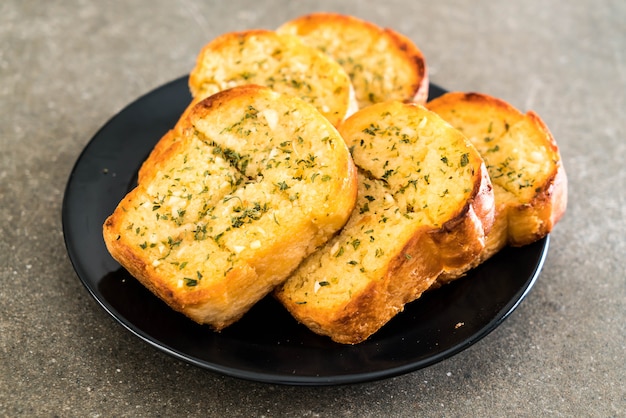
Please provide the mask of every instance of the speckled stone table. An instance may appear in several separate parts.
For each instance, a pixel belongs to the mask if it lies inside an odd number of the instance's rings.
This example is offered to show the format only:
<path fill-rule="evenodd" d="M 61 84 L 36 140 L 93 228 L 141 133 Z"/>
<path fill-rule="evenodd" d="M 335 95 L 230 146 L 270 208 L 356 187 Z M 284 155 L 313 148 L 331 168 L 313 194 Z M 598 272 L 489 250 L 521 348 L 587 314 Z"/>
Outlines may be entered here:
<path fill-rule="evenodd" d="M 626 270 L 623 259 L 626 254 L 626 118 L 626 3 L 620 0 L 475 2 L 343 1 L 232 0 L 227 2 L 178 1 L 126 2 L 4 0 L 0 10 L 0 416 L 534 416 L 626 416 Z M 89 140 L 106 121 L 139 96 L 189 72 L 202 45 L 223 32 L 253 28 L 273 28 L 288 19 L 317 9 L 353 14 L 404 33 L 416 42 L 428 59 L 431 81 L 451 90 L 480 91 L 502 98 L 523 110 L 532 109 L 541 115 L 558 141 L 569 178 L 568 212 L 552 233 L 550 249 L 541 274 L 528 296 L 503 324 L 477 343 L 446 361 L 407 374 L 368 383 L 323 387 L 301 387 L 241 380 L 205 370 L 171 357 L 138 339 L 112 319 L 89 295 L 72 267 L 64 245 L 61 210 L 65 186 L 74 163 Z"/>

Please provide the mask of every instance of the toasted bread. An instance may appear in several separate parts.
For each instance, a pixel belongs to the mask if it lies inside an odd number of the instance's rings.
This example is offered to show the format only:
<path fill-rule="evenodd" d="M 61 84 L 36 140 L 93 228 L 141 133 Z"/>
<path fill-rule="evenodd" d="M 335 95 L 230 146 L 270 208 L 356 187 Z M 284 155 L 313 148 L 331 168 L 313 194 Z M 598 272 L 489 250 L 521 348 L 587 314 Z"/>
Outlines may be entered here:
<path fill-rule="evenodd" d="M 286 282 L 276 288 L 275 295 L 296 319 L 317 333 L 331 337 L 335 342 L 355 344 L 366 339 L 402 310 L 405 304 L 416 299 L 433 284 L 440 274 L 468 264 L 483 250 L 485 237 L 493 221 L 493 193 L 485 165 L 476 150 L 465 137 L 434 113 L 419 105 L 386 102 L 361 109 L 342 124 L 339 131 L 350 148 L 358 170 L 359 191 L 356 206 L 347 224 L 337 235 L 304 261 Z"/>
<path fill-rule="evenodd" d="M 451 92 L 429 102 L 426 107 L 438 114 L 467 136 L 485 160 L 494 189 L 496 212 L 495 223 L 487 238 L 487 246 L 481 255 L 469 265 L 455 272 L 450 272 L 439 279 L 443 282 L 459 277 L 467 270 L 485 261 L 506 246 L 523 246 L 536 241 L 547 235 L 564 214 L 567 203 L 567 179 L 557 144 L 546 125 L 537 114 L 531 111 L 524 114 L 503 100 L 479 93 Z"/>
<path fill-rule="evenodd" d="M 276 30 L 280 33 L 285 33 L 299 36 L 307 43 L 327 53 L 341 64 L 350 76 L 360 108 L 376 103 L 389 100 L 396 100 L 407 102 L 425 103 L 428 96 L 428 75 L 425 57 L 411 39 L 389 28 L 382 28 L 370 22 L 351 16 L 334 13 L 315 13 L 302 16 L 285 23 Z"/>
<path fill-rule="evenodd" d="M 206 97 L 226 88 L 244 84 L 255 84 L 267 86 L 279 92 L 292 94 L 314 105 L 336 127 L 348 116 L 356 110 L 352 88 L 349 78 L 340 65 L 322 53 L 304 44 L 298 37 L 267 30 L 248 30 L 250 31 L 227 33 L 218 37 L 204 47 L 198 56 L 196 65 L 190 74 L 189 85 L 193 98 Z"/>
<path fill-rule="evenodd" d="M 285 279 L 308 254 L 328 240 L 347 220 L 356 200 L 356 170 L 346 145 L 333 125 L 311 105 L 296 97 L 276 93 L 265 87 L 249 85 L 223 91 L 199 102 L 188 114 L 187 125 L 170 134 L 178 137 L 145 174 L 144 180 L 124 198 L 103 225 L 104 240 L 111 255 L 136 278 L 171 307 L 198 322 L 220 330 L 237 320 L 255 303 Z"/>
<path fill-rule="evenodd" d="M 181 117 L 177 125 L 184 124 L 189 112 L 198 102 L 211 95 L 225 89 L 240 85 L 253 84 L 267 86 L 278 92 L 295 95 L 315 106 L 336 127 L 348 116 L 357 110 L 358 106 L 350 80 L 343 68 L 331 58 L 314 48 L 304 44 L 298 37 L 267 30 L 249 30 L 240 32 L 230 32 L 217 37 L 203 47 L 197 58 L 196 64 L 189 76 L 189 87 L 193 97 L 192 101 Z M 159 141 L 139 172 L 139 182 L 144 177 L 144 173 L 161 152 L 165 151 L 178 136 L 167 134 Z"/>

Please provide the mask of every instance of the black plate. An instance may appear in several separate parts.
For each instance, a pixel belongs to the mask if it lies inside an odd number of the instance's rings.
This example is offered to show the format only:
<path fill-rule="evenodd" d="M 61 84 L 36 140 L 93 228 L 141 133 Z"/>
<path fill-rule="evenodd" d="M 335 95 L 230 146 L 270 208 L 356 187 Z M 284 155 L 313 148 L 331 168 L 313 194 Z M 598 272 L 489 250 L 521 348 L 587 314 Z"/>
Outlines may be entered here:
<path fill-rule="evenodd" d="M 219 334 L 196 324 L 172 310 L 143 287 L 110 257 L 102 240 L 101 225 L 120 200 L 134 185 L 138 168 L 158 139 L 173 125 L 190 100 L 185 76 L 153 91 L 130 104 L 101 128 L 82 152 L 69 178 L 64 198 L 62 216 L 66 247 L 79 278 L 95 299 L 121 324 L 144 341 L 177 358 L 218 373 L 251 380 L 284 384 L 323 385 L 364 382 L 402 374 L 434 364 L 465 349 L 491 332 L 516 308 L 535 282 L 547 253 L 549 237 L 523 248 L 508 248 L 463 278 L 438 290 L 428 293 L 405 309 L 370 339 L 354 346 L 336 344 L 327 338 L 316 335 L 300 325 L 271 297 L 262 300 L 243 319 Z M 445 92 L 439 87 L 431 84 L 431 99 Z"/>

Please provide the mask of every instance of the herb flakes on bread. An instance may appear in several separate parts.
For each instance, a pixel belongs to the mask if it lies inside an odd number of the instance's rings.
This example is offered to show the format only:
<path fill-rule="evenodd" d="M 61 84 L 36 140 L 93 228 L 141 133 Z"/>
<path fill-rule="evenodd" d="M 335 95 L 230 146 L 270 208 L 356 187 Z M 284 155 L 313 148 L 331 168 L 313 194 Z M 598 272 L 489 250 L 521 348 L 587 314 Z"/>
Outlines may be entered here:
<path fill-rule="evenodd" d="M 373 104 L 389 100 L 396 100 L 404 102 L 414 102 L 422 104 L 427 101 L 429 84 L 425 57 L 412 40 L 392 29 L 381 27 L 353 16 L 324 12 L 319 12 L 299 17 L 285 23 L 277 29 L 278 33 L 297 35 L 307 43 L 327 53 L 343 66 L 351 79 L 360 108 Z"/>
<path fill-rule="evenodd" d="M 494 189 L 496 213 L 494 226 L 487 237 L 487 246 L 481 255 L 469 265 L 441 277 L 439 281 L 444 282 L 457 278 L 470 269 L 485 261 L 507 245 L 516 246 L 526 245 L 545 237 L 562 217 L 567 206 L 567 179 L 557 144 L 548 128 L 538 115 L 530 110 L 525 115 L 503 100 L 479 93 L 449 92 L 429 102 L 426 107 L 438 114 L 465 135 L 475 146 L 486 163 Z"/>
<path fill-rule="evenodd" d="M 342 67 L 330 57 L 316 49 L 303 43 L 298 37 L 286 34 L 279 34 L 274 31 L 257 29 L 222 34 L 205 45 L 197 56 L 196 64 L 189 75 L 189 86 L 192 96 L 192 101 L 174 129 L 179 129 L 196 103 L 220 91 L 237 86 L 252 84 L 266 86 L 277 92 L 296 96 L 312 105 L 336 127 L 358 108 L 351 81 Z M 159 141 L 141 169 L 139 175 L 140 181 L 153 162 L 176 140 L 177 136 L 167 134 Z"/>
<path fill-rule="evenodd" d="M 223 91 L 198 103 L 190 112 L 185 127 L 171 134 L 180 136 L 160 157 L 138 185 L 123 199 L 103 226 L 104 239 L 111 255 L 137 279 L 171 307 L 198 322 L 220 330 L 237 320 L 254 304 L 285 279 L 308 254 L 328 240 L 347 220 L 356 200 L 356 171 L 348 149 L 335 128 L 314 107 L 295 97 L 274 92 L 268 88 L 249 85 Z"/>
<path fill-rule="evenodd" d="M 204 47 L 198 55 L 196 65 L 190 73 L 189 86 L 193 97 L 198 98 L 206 97 L 224 89 L 245 84 L 256 84 L 266 86 L 278 92 L 291 94 L 308 102 L 317 108 L 334 126 L 338 126 L 343 120 L 357 109 L 349 77 L 337 62 L 304 43 L 296 36 L 258 29 L 224 34 L 216 38 Z"/>
<path fill-rule="evenodd" d="M 275 289 L 275 295 L 297 320 L 317 333 L 331 337 L 336 342 L 354 344 L 366 339 L 402 310 L 405 304 L 416 299 L 433 284 L 440 274 L 467 264 L 484 249 L 486 235 L 493 221 L 493 193 L 485 165 L 476 150 L 465 137 L 435 114 L 418 105 L 401 103 L 396 101 L 372 105 L 357 112 L 340 127 L 340 132 L 351 150 L 358 172 L 359 189 L 356 207 L 346 225 L 338 234 L 303 262 L 287 281 Z"/>

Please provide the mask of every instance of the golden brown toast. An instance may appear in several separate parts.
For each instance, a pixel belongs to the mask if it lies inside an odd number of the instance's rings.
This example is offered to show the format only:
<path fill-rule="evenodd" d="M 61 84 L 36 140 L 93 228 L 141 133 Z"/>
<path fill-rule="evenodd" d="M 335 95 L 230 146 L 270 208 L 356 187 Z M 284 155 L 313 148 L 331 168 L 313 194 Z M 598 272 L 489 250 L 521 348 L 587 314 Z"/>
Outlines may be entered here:
<path fill-rule="evenodd" d="M 170 134 L 179 136 L 145 174 L 144 180 L 124 198 L 103 226 L 104 239 L 111 255 L 136 278 L 171 307 L 198 322 L 220 330 L 237 320 L 255 303 L 285 279 L 308 254 L 328 240 L 347 220 L 356 200 L 356 170 L 347 147 L 334 126 L 311 105 L 296 97 L 276 93 L 265 87 L 249 85 L 223 91 L 199 102 L 188 114 L 187 125 Z"/>
<path fill-rule="evenodd" d="M 547 235 L 564 214 L 567 203 L 567 179 L 557 144 L 547 127 L 538 115 L 531 111 L 524 114 L 504 101 L 484 94 L 474 93 L 450 92 L 430 102 L 426 105 L 468 137 L 485 160 L 494 189 L 496 205 L 495 223 L 487 238 L 487 245 L 480 257 L 466 267 L 443 276 L 440 281 L 444 282 L 460 276 L 467 270 L 483 262 L 507 245 L 518 246 L 529 244 Z"/>
<path fill-rule="evenodd" d="M 292 94 L 315 106 L 333 125 L 337 126 L 358 107 L 349 77 L 340 65 L 331 58 L 314 48 L 304 44 L 298 37 L 267 30 L 250 30 L 239 32 L 232 32 L 221 35 L 205 45 L 197 57 L 197 61 L 189 77 L 189 86 L 193 98 L 191 103 L 181 117 L 179 124 L 184 124 L 188 113 L 196 103 L 217 92 L 236 86 L 251 84 L 267 86 L 278 92 Z M 160 154 L 170 146 L 177 136 L 168 134 L 159 141 L 139 172 L 139 182 L 143 177 L 144 172 Z"/>
<path fill-rule="evenodd" d="M 278 92 L 295 95 L 315 106 L 336 127 L 348 116 L 356 110 L 351 83 L 342 67 L 324 54 L 304 44 L 298 37 L 267 30 L 250 30 L 248 31 L 227 33 L 218 37 L 205 46 L 197 57 L 197 62 L 189 77 L 189 85 L 193 98 L 206 97 L 224 89 L 238 85 L 253 84 L 267 86 Z"/>
<path fill-rule="evenodd" d="M 286 33 L 299 36 L 307 43 L 327 53 L 342 65 L 351 78 L 360 108 L 376 103 L 388 100 L 396 100 L 407 102 L 425 103 L 428 96 L 428 73 L 424 55 L 409 38 L 389 28 L 382 28 L 374 24 L 355 17 L 341 14 L 320 12 L 302 16 L 285 23 L 276 30 L 280 33 Z"/>
<path fill-rule="evenodd" d="M 342 124 L 339 131 L 350 148 L 358 170 L 359 191 L 356 206 L 345 227 L 321 248 L 305 260 L 285 283 L 276 288 L 275 295 L 297 320 L 317 333 L 331 337 L 335 342 L 355 344 L 366 339 L 402 310 L 405 304 L 418 298 L 444 272 L 456 269 L 470 262 L 483 250 L 485 237 L 493 221 L 494 201 L 492 189 L 483 160 L 465 137 L 434 113 L 419 105 L 394 102 L 377 104 L 361 109 Z"/>

